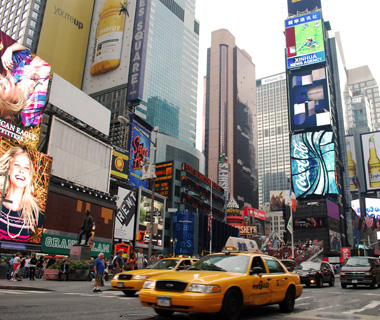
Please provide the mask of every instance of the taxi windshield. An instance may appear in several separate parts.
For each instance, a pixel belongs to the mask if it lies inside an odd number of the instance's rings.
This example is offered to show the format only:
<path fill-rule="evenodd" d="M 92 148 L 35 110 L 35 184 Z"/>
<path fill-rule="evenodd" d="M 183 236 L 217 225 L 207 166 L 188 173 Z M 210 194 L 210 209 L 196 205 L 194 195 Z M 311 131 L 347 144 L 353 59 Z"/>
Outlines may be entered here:
<path fill-rule="evenodd" d="M 178 264 L 179 260 L 173 260 L 175 259 L 167 260 L 163 259 L 165 260 L 160 260 L 158 261 L 154 264 L 148 267 L 147 269 L 165 269 L 169 270 L 174 269 L 177 264 Z"/>
<path fill-rule="evenodd" d="M 219 255 L 210 255 L 203 258 L 190 267 L 188 270 L 216 271 L 227 272 L 246 273 L 250 259 L 250 256 L 238 255 L 228 255 L 223 254 Z"/>

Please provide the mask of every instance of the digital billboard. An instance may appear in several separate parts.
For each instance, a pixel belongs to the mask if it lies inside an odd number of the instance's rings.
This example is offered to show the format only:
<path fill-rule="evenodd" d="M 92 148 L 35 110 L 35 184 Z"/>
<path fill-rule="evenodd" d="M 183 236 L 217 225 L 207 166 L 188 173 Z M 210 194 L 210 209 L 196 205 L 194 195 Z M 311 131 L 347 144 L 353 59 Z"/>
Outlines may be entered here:
<path fill-rule="evenodd" d="M 129 169 L 129 184 L 132 186 L 137 188 L 141 186 L 147 189 L 148 185 L 148 180 L 143 181 L 142 179 L 144 159 L 146 158 L 150 158 L 151 144 L 151 132 L 148 127 L 152 128 L 148 124 L 144 125 L 142 120 L 137 120 L 137 118 L 134 114 L 130 114 L 129 135 L 129 150 L 130 154 Z"/>
<path fill-rule="evenodd" d="M 318 63 L 325 61 L 323 26 L 321 18 L 321 12 L 317 11 L 300 16 L 293 17 L 285 20 L 286 52 L 287 60 L 287 68 L 290 69 Z"/>
<path fill-rule="evenodd" d="M 82 89 L 85 93 L 89 94 L 121 85 L 127 83 L 128 77 L 131 53 L 131 46 L 135 16 L 136 0 L 121 1 L 97 0 L 95 2 L 91 24 L 86 60 L 86 64 L 83 78 Z M 122 7 L 125 2 L 126 8 Z M 142 3 L 147 1 L 138 1 Z"/>
<path fill-rule="evenodd" d="M 339 207 L 337 204 L 327 199 L 326 201 L 327 203 L 327 215 L 333 219 L 337 221 L 339 221 L 340 220 Z"/>
<path fill-rule="evenodd" d="M 366 212 L 366 216 L 371 217 L 375 217 L 376 220 L 380 220 L 380 199 L 376 198 L 365 198 Z"/>
<path fill-rule="evenodd" d="M 356 199 L 351 201 L 351 207 L 358 216 L 361 217 L 360 204 L 360 200 L 358 199 Z"/>
<path fill-rule="evenodd" d="M 346 143 L 347 161 L 348 166 L 348 170 L 350 185 L 350 190 L 355 191 L 353 190 L 358 190 L 357 186 L 355 185 L 355 181 L 357 174 L 356 172 L 357 168 L 356 166 L 357 162 L 355 148 L 355 144 L 354 137 L 352 136 L 346 136 L 345 139 Z"/>
<path fill-rule="evenodd" d="M 51 67 L 45 61 L 31 53 L 28 49 L 5 34 L 4 32 L 0 31 L 0 58 L 1 56 L 0 71 L 1 84 L 0 91 L 0 136 L 12 140 L 14 144 L 36 148 L 39 138 L 42 115 L 45 107 L 47 90 L 48 86 Z"/>
<path fill-rule="evenodd" d="M 325 68 L 306 68 L 308 69 L 302 68 L 299 70 L 292 71 L 289 76 L 289 84 L 288 82 L 289 92 L 290 120 L 291 131 L 297 131 L 311 128 L 331 125 L 331 120 L 328 89 L 326 77 L 326 72 Z"/>
<path fill-rule="evenodd" d="M 41 244 L 42 230 L 45 224 L 45 211 L 52 160 L 50 157 L 32 148 L 14 146 L 10 140 L 0 137 L 0 193 L 2 197 L 1 204 L 0 229 L 0 240 L 6 240 Z"/>
<path fill-rule="evenodd" d="M 282 190 L 278 190 L 274 191 L 270 191 L 270 210 L 273 211 L 282 211 L 285 200 L 286 191 Z"/>
<path fill-rule="evenodd" d="M 156 171 L 155 188 L 156 192 L 170 199 L 171 199 L 172 194 L 173 182 L 172 184 L 173 176 L 173 162 L 164 162 L 166 163 L 161 163 L 156 165 Z"/>
<path fill-rule="evenodd" d="M 187 211 L 178 211 L 173 214 L 173 240 L 174 250 L 173 250 L 176 255 L 186 254 L 187 255 L 192 255 L 194 252 L 194 245 L 195 241 L 194 237 L 195 231 L 195 212 Z"/>
<path fill-rule="evenodd" d="M 366 190 L 375 190 L 380 189 L 380 162 L 379 158 L 380 152 L 380 131 L 376 131 L 378 132 L 373 132 L 361 134 L 362 153 L 363 157 L 364 168 L 364 172 L 366 183 Z"/>
<path fill-rule="evenodd" d="M 112 157 L 111 172 L 111 176 L 117 179 L 121 180 L 128 181 L 129 171 L 129 151 L 116 146 L 113 146 Z"/>
<path fill-rule="evenodd" d="M 295 15 L 306 10 L 311 11 L 317 8 L 321 10 L 321 0 L 288 0 L 288 14 L 291 15 Z"/>
<path fill-rule="evenodd" d="M 153 233 L 152 242 L 152 248 L 155 250 L 163 250 L 163 241 L 166 204 L 166 198 L 156 193 L 154 194 L 153 215 L 153 226 L 150 225 L 152 206 L 152 193 L 150 190 L 140 187 L 139 192 L 136 225 L 136 247 L 144 248 L 148 248 L 149 242 L 149 238 Z"/>
<path fill-rule="evenodd" d="M 94 0 L 83 0 L 79 1 L 65 0 L 49 0 L 46 3 L 41 31 L 38 42 L 38 47 L 37 54 L 51 64 L 53 73 L 55 72 L 75 86 L 80 89 L 82 84 L 82 80 L 90 29 L 92 13 L 93 13 Z"/>
<path fill-rule="evenodd" d="M 114 234 L 114 238 L 125 241 L 133 241 L 134 237 L 134 228 L 136 216 L 137 196 L 135 191 L 130 190 L 119 187 L 118 191 L 117 210 L 115 218 Z"/>
<path fill-rule="evenodd" d="M 291 136 L 291 168 L 292 184 L 294 192 L 297 198 L 305 198 L 309 196 L 323 196 L 339 194 L 336 179 L 336 157 L 334 149 L 333 132 L 329 131 L 320 131 L 316 132 L 308 132 Z"/>

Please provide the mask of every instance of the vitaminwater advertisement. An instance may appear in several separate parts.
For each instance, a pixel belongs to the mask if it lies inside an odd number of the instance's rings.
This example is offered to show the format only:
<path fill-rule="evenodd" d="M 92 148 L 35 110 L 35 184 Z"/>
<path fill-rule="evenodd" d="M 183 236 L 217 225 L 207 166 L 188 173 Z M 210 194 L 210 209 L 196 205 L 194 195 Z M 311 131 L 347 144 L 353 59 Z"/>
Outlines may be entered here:
<path fill-rule="evenodd" d="M 89 44 L 87 54 L 82 89 L 85 93 L 89 94 L 127 83 L 128 79 L 130 59 L 136 4 L 136 0 L 96 0 L 92 19 Z"/>
<path fill-rule="evenodd" d="M 377 132 L 373 132 L 361 134 L 361 140 L 363 156 L 364 168 L 364 173 L 366 180 L 366 190 L 375 190 L 380 189 L 380 162 L 379 158 L 380 154 L 380 133 L 378 130 Z"/>

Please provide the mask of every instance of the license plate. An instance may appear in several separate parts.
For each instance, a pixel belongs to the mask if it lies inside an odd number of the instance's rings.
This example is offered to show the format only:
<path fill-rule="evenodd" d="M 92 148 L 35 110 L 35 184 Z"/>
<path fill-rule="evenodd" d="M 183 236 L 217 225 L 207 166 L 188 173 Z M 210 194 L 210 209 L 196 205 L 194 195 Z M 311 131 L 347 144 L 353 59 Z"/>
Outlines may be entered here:
<path fill-rule="evenodd" d="M 118 282 L 117 285 L 118 288 L 123 288 L 124 285 L 123 282 Z"/>
<path fill-rule="evenodd" d="M 157 305 L 159 306 L 166 307 L 170 307 L 171 305 L 171 299 L 170 297 L 160 296 L 158 297 L 157 298 Z"/>
<path fill-rule="evenodd" d="M 358 283 L 358 280 L 352 280 L 352 283 L 356 283 L 354 284 Z"/>

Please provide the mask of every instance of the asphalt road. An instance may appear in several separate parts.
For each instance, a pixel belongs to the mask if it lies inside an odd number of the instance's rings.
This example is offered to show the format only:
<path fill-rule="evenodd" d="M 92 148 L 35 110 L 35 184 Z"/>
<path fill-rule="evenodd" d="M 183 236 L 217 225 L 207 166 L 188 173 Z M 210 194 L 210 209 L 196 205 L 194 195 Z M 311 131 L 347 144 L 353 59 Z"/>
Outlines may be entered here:
<path fill-rule="evenodd" d="M 60 283 L 56 281 L 54 291 L 28 290 L 22 290 L 16 287 L 9 289 L 0 289 L 0 318 L 5 320 L 14 319 L 68 319 L 72 320 L 81 319 L 163 319 L 156 315 L 153 309 L 142 307 L 137 296 L 131 298 L 126 296 L 121 292 L 110 290 L 108 283 L 102 293 L 93 293 L 91 289 L 91 283 L 83 283 L 80 288 L 77 284 L 65 283 L 65 287 L 59 287 Z M 342 289 L 338 278 L 334 287 L 329 287 L 327 283 L 321 288 L 305 288 L 301 297 L 297 299 L 294 312 L 290 314 L 282 314 L 277 305 L 245 309 L 240 320 L 257 319 L 306 319 L 311 320 L 320 319 L 378 320 L 380 312 L 380 288 L 374 289 L 363 287 Z M 196 319 L 205 320 L 218 319 L 217 315 L 197 314 L 186 314 L 176 313 L 170 318 L 176 320 L 191 320 Z"/>

